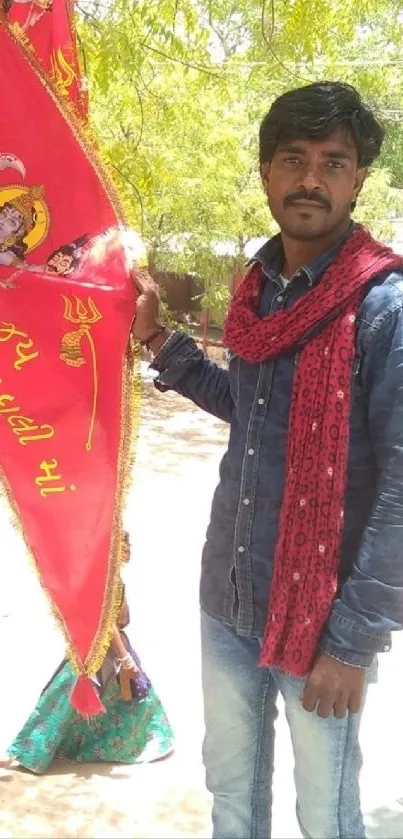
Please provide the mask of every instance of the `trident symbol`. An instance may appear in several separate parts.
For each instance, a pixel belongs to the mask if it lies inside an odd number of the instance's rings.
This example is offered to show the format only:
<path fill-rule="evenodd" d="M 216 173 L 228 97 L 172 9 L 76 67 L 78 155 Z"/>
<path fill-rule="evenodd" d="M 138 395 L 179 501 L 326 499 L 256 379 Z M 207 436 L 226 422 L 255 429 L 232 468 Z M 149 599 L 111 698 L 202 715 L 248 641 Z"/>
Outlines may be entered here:
<path fill-rule="evenodd" d="M 92 439 L 95 421 L 99 387 L 96 349 L 91 331 L 91 327 L 103 318 L 101 314 L 89 296 L 86 303 L 73 294 L 72 298 L 63 296 L 64 306 L 64 318 L 79 327 L 75 330 L 66 334 L 62 337 L 60 358 L 69 366 L 76 367 L 84 366 L 87 362 L 82 352 L 82 340 L 86 338 L 90 348 L 93 376 L 93 404 L 87 440 L 85 446 L 87 452 L 92 450 Z"/>
<path fill-rule="evenodd" d="M 64 96 L 68 96 L 68 90 L 76 77 L 74 69 L 68 62 L 63 54 L 62 50 L 60 48 L 52 53 L 50 61 L 51 65 L 51 73 L 54 81 L 61 94 Z"/>
<path fill-rule="evenodd" d="M 87 307 L 81 299 L 74 295 L 73 300 L 63 296 L 64 304 L 65 302 L 64 318 L 75 324 L 84 325 L 92 325 L 102 319 L 102 315 L 101 314 L 90 297 L 87 299 Z M 73 308 L 75 303 L 75 313 L 74 315 Z"/>

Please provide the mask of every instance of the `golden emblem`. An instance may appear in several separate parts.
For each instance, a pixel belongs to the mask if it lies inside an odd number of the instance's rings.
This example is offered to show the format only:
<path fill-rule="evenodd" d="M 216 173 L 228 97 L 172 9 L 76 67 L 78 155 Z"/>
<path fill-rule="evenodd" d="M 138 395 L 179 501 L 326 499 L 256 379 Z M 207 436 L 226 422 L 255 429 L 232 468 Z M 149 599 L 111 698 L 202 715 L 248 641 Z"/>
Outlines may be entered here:
<path fill-rule="evenodd" d="M 85 445 L 86 451 L 91 451 L 98 397 L 98 370 L 96 350 L 91 330 L 92 326 L 102 319 L 101 314 L 89 296 L 86 303 L 75 295 L 70 298 L 63 296 L 64 306 L 64 318 L 68 321 L 77 325 L 78 329 L 67 333 L 62 337 L 60 358 L 69 366 L 78 368 L 88 364 L 82 349 L 83 338 L 86 338 L 89 346 L 93 373 L 93 404 L 87 440 Z"/>
<path fill-rule="evenodd" d="M 61 48 L 59 48 L 52 53 L 50 61 L 51 65 L 51 74 L 54 82 L 60 93 L 64 96 L 68 96 L 68 91 L 76 77 L 76 74 L 73 67 L 68 62 Z"/>

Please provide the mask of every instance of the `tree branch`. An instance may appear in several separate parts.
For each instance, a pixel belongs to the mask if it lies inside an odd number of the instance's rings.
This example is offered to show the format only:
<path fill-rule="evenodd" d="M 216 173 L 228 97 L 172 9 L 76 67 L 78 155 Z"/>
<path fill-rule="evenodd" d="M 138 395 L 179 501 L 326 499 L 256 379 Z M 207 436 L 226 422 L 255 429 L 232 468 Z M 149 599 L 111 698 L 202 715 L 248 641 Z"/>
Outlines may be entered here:
<path fill-rule="evenodd" d="M 181 65 L 205 74 L 212 78 L 217 79 L 222 81 L 226 81 L 226 78 L 223 76 L 215 73 L 211 71 L 205 67 L 180 59 L 162 51 L 155 47 L 150 46 L 143 41 L 139 43 L 142 47 L 168 60 Z"/>
<path fill-rule="evenodd" d="M 283 62 L 279 57 L 272 46 L 272 42 L 274 37 L 275 21 L 275 0 L 270 0 L 271 16 L 271 22 L 269 36 L 266 33 L 266 12 L 267 0 L 262 0 L 261 15 L 261 30 L 263 39 L 273 58 L 282 68 L 286 73 L 301 81 L 310 83 L 313 80 L 304 77 L 292 70 L 286 65 Z"/>
<path fill-rule="evenodd" d="M 89 12 L 82 8 L 82 7 L 78 2 L 76 6 L 77 10 L 81 13 L 86 20 L 90 20 L 95 26 L 94 28 L 101 34 L 102 34 L 102 28 L 100 25 L 99 21 L 95 15 Z"/>
<path fill-rule="evenodd" d="M 145 218 L 144 207 L 143 199 L 139 190 L 135 183 L 115 164 L 109 159 L 109 163 L 113 169 L 117 172 L 124 181 L 130 185 L 136 194 L 137 198 L 139 202 L 141 214 L 141 219 L 140 232 L 143 237 L 144 231 L 144 222 Z"/>

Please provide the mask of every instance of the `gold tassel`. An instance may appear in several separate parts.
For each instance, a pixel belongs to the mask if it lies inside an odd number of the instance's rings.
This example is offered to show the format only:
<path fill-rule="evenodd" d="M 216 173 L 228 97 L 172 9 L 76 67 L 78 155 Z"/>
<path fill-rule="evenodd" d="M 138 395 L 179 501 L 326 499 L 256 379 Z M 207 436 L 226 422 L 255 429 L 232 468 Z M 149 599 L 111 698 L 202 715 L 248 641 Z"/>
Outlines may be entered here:
<path fill-rule="evenodd" d="M 82 352 L 82 339 L 85 334 L 85 328 L 67 333 L 62 336 L 60 358 L 69 366 L 78 368 L 85 365 L 86 361 Z"/>

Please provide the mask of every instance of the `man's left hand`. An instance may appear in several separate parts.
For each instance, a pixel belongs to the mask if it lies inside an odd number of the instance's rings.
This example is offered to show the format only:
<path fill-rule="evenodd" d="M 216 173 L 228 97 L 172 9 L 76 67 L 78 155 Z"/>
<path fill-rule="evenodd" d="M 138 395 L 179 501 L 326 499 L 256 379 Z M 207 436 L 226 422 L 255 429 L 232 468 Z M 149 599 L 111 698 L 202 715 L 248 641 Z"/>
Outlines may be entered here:
<path fill-rule="evenodd" d="M 304 710 L 311 712 L 316 711 L 319 716 L 325 718 L 332 714 L 338 718 L 343 718 L 348 712 L 356 713 L 360 710 L 366 678 L 366 670 L 345 664 L 331 657 L 321 651 L 316 659 L 312 670 L 307 679 L 302 699 Z"/>

